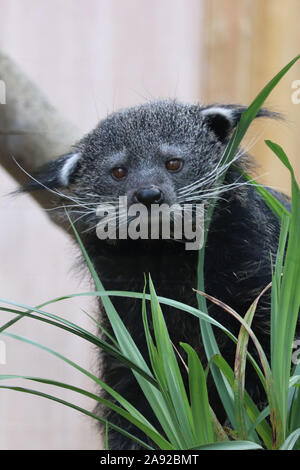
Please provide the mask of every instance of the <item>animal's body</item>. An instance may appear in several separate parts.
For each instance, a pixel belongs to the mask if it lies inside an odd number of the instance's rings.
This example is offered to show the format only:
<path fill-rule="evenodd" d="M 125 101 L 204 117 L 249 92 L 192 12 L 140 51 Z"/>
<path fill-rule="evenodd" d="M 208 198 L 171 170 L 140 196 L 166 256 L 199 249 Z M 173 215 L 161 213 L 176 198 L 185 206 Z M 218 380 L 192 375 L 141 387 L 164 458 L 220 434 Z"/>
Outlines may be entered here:
<path fill-rule="evenodd" d="M 76 204 L 70 212 L 74 219 L 81 217 L 76 226 L 105 288 L 111 290 L 142 291 L 144 286 L 144 273 L 150 273 L 158 295 L 175 299 L 190 305 L 197 306 L 196 294 L 192 289 L 197 287 L 196 275 L 198 251 L 185 249 L 185 244 L 172 240 L 118 240 L 110 242 L 97 238 L 95 226 L 99 220 L 95 213 L 96 204 L 117 201 L 118 196 L 127 196 L 129 205 L 138 201 L 147 204 L 197 202 L 209 203 L 216 200 L 216 207 L 208 236 L 205 257 L 205 291 L 244 315 L 252 302 L 271 280 L 270 253 L 276 254 L 280 227 L 277 220 L 253 187 L 245 182 L 239 171 L 233 165 L 228 168 L 221 186 L 216 185 L 217 176 L 224 170 L 220 163 L 226 144 L 244 109 L 238 106 L 213 106 L 185 105 L 170 100 L 147 104 L 115 113 L 104 120 L 75 146 L 73 151 L 45 167 L 37 178 L 46 187 L 62 191 L 72 198 L 66 204 Z M 101 373 L 103 380 L 133 403 L 146 417 L 153 418 L 133 374 L 106 354 L 101 355 Z M 202 362 L 207 362 L 202 347 L 198 318 L 165 306 L 163 311 L 171 338 L 175 345 L 182 341 L 191 344 L 199 354 Z M 140 301 L 114 297 L 113 303 L 143 354 L 147 357 Z M 270 302 L 269 293 L 265 293 L 259 303 L 252 328 L 267 351 L 269 340 Z M 209 313 L 235 334 L 239 332 L 239 326 L 226 311 L 209 302 Z M 216 336 L 222 353 L 231 364 L 234 358 L 235 348 L 231 340 L 216 330 Z M 135 444 L 112 430 L 109 437 L 110 449 L 136 448 Z M 249 391 L 258 401 L 263 399 L 256 376 L 249 370 L 247 386 Z M 110 411 L 105 414 L 109 420 L 120 425 L 133 434 L 143 436 L 133 426 Z M 211 405 L 222 420 L 222 409 L 216 395 L 212 390 Z M 248 168 L 249 157 L 241 154 L 234 164 L 243 169 Z M 102 311 L 102 324 L 110 331 L 108 321 Z M 273 117 L 272 113 L 262 110 L 259 115 Z M 276 194 L 287 205 L 284 195 Z M 39 188 L 38 184 L 32 182 L 31 187 Z"/>

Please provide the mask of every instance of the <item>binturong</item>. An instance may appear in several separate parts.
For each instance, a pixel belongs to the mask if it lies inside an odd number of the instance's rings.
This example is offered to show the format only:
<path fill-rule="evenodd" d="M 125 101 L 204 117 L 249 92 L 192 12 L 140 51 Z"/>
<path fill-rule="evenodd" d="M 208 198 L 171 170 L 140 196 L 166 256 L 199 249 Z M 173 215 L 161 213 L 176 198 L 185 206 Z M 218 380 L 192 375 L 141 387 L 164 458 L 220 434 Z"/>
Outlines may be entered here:
<path fill-rule="evenodd" d="M 209 205 L 214 202 L 215 206 L 205 248 L 205 292 L 231 307 L 243 316 L 253 301 L 271 281 L 271 268 L 270 255 L 276 255 L 280 229 L 278 221 L 253 186 L 247 181 L 239 170 L 248 170 L 254 166 L 251 157 L 240 148 L 231 165 L 222 163 L 224 151 L 245 107 L 237 105 L 212 105 L 184 104 L 170 100 L 152 102 L 113 113 L 103 120 L 74 146 L 69 153 L 44 166 L 28 185 L 27 190 L 48 190 L 50 199 L 54 195 L 59 196 L 72 218 L 105 289 L 142 292 L 146 275 L 150 274 L 158 295 L 176 300 L 197 307 L 196 297 L 198 250 L 201 244 L 201 233 L 195 229 L 203 224 Z M 155 418 L 131 371 L 103 351 L 98 363 L 103 381 L 132 403 L 151 422 L 156 424 Z M 181 341 L 194 346 L 204 366 L 207 362 L 203 348 L 198 318 L 168 306 L 162 306 L 171 340 L 179 350 Z M 140 300 L 112 296 L 113 303 L 144 357 L 148 359 Z M 253 322 L 253 330 L 265 350 L 269 350 L 270 316 L 270 294 L 268 290 L 259 302 Z M 241 325 L 213 302 L 208 302 L 209 314 L 237 336 Z M 97 412 L 105 416 L 109 421 L 147 442 L 146 435 L 112 411 L 98 408 Z M 265 398 L 256 375 L 249 364 L 247 368 L 246 389 L 257 403 L 263 403 Z M 223 356 L 232 366 L 235 353 L 235 344 L 220 330 L 215 329 L 216 340 Z M 109 433 L 109 446 L 110 450 L 139 449 L 138 445 L 110 428 Z M 210 375 L 208 381 L 210 404 L 222 423 L 226 418 Z M 153 216 L 152 209 L 160 207 L 177 207 L 167 220 L 159 210 Z M 278 118 L 277 114 L 262 108 L 256 117 Z M 110 325 L 100 304 L 101 324 L 111 333 Z M 288 199 L 283 194 L 269 190 L 288 208 Z M 195 240 L 197 249 L 187 249 L 187 242 Z M 181 217 L 187 206 L 186 231 L 181 230 L 186 219 Z M 254 347 L 249 344 L 250 353 L 256 358 Z M 186 371 L 182 370 L 187 384 Z M 136 205 L 143 205 L 139 212 Z M 65 213 L 58 210 L 58 217 Z"/>

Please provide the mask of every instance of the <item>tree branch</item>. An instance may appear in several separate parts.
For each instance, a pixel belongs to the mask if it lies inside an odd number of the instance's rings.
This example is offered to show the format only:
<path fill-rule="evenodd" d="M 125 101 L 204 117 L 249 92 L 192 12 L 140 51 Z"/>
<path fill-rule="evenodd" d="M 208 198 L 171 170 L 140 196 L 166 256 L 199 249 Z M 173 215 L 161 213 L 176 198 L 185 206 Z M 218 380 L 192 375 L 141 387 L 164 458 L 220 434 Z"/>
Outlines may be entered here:
<path fill-rule="evenodd" d="M 61 116 L 59 112 L 49 103 L 35 84 L 26 77 L 16 64 L 0 51 L 0 78 L 1 82 L 0 111 L 0 163 L 11 176 L 21 185 L 28 179 L 22 170 L 15 164 L 14 157 L 28 173 L 33 173 L 36 168 L 64 153 L 80 138 L 80 131 L 73 125 Z M 49 195 L 41 191 L 36 191 L 30 195 L 44 208 L 49 208 Z M 65 228 L 58 220 L 53 219 L 51 212 L 47 212 L 52 220 Z"/>

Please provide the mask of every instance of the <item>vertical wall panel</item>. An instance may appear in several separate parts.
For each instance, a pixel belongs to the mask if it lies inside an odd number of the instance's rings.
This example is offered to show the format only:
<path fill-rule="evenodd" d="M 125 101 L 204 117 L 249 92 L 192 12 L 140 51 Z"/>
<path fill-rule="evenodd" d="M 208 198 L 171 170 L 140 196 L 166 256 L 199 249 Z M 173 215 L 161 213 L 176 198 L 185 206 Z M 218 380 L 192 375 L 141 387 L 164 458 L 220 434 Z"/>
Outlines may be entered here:
<path fill-rule="evenodd" d="M 205 101 L 237 102 L 249 105 L 251 101 L 269 80 L 300 51 L 300 39 L 299 24 L 300 4 L 299 0 L 237 0 L 205 0 L 205 72 L 203 94 Z M 287 119 L 286 123 L 273 123 L 265 120 L 263 124 L 255 124 L 249 134 L 248 143 L 253 138 L 259 141 L 252 151 L 261 167 L 258 171 L 258 175 L 265 175 L 262 180 L 280 189 L 289 191 L 289 175 L 266 147 L 263 140 L 267 138 L 275 141 L 284 147 L 295 167 L 298 175 L 300 175 L 300 167 L 298 155 L 299 142 L 300 106 L 292 103 L 292 82 L 300 78 L 300 64 L 298 62 L 272 93 L 266 104 L 272 109 L 282 112 Z"/>
<path fill-rule="evenodd" d="M 201 43 L 202 2 L 196 0 L 87 0 L 0 0 L 0 48 L 14 59 L 41 88 L 56 107 L 85 132 L 108 113 L 122 106 L 128 106 L 154 98 L 176 97 L 181 100 L 194 101 L 198 99 L 202 76 Z M 72 267 L 76 252 L 65 235 L 51 224 L 30 197 L 7 199 L 6 194 L 15 189 L 15 183 L 0 169 L 0 296 L 32 305 L 37 305 L 45 300 L 64 294 L 89 290 L 90 286 Z M 71 410 L 39 398 L 0 391 L 0 449 L 32 448 L 57 449 L 79 449 L 100 448 L 101 442 L 90 420 Z M 7 341 L 7 365 L 0 365 L 1 373 L 20 373 L 55 378 L 93 390 L 92 383 L 58 360 L 34 348 L 15 341 Z M 97 355 L 94 349 L 64 334 L 24 319 L 13 331 L 41 342 L 96 372 Z M 52 311 L 92 329 L 91 322 L 86 319 L 80 308 L 93 312 L 96 308 L 92 302 L 66 302 L 61 306 L 52 306 Z M 59 395 L 91 409 L 92 404 L 65 391 Z"/>

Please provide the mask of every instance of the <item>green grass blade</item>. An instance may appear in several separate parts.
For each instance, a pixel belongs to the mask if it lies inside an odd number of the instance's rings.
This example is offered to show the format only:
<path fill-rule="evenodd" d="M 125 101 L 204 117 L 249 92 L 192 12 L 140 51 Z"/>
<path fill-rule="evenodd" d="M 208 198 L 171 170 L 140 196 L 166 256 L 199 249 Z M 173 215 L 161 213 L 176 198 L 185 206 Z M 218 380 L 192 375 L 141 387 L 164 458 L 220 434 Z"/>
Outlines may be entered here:
<path fill-rule="evenodd" d="M 282 78 L 300 57 L 299 54 L 283 68 L 263 89 L 254 100 L 248 108 L 242 115 L 222 158 L 222 162 L 231 162 L 235 155 L 244 136 L 253 120 L 269 95 L 274 88 Z M 235 426 L 235 417 L 233 409 L 233 399 L 225 379 L 219 369 L 212 365 L 212 374 L 220 397 L 231 423 Z M 210 324 L 200 321 L 203 342 L 208 361 L 215 354 L 221 353 L 214 338 L 214 334 Z M 207 213 L 207 220 L 205 228 L 205 241 L 203 247 L 199 252 L 198 269 L 198 275 L 197 288 L 201 291 L 205 291 L 204 276 L 205 250 L 206 239 L 214 209 L 214 204 L 212 204 Z M 201 311 L 207 313 L 206 300 L 202 297 L 198 297 L 198 306 Z M 225 177 L 224 173 L 220 180 Z"/>
<path fill-rule="evenodd" d="M 264 449 L 258 444 L 250 441 L 239 441 L 235 440 L 237 441 L 232 441 L 218 442 L 208 445 L 200 446 L 192 450 L 209 450 L 213 451 L 218 450 L 224 451 L 225 450 L 260 450 Z"/>
<path fill-rule="evenodd" d="M 189 383 L 190 399 L 193 418 L 196 436 L 197 436 L 198 444 L 202 445 L 214 442 L 215 440 L 214 432 L 211 419 L 210 407 L 207 390 L 205 374 L 201 363 L 198 356 L 194 350 L 190 345 L 181 342 L 181 345 L 188 355 Z"/>
<path fill-rule="evenodd" d="M 51 385 L 60 388 L 64 388 L 88 397 L 100 403 L 114 411 L 120 415 L 140 429 L 158 445 L 160 449 L 167 450 L 172 450 L 173 448 L 139 412 L 130 405 L 130 412 L 127 411 L 110 401 L 81 388 L 65 383 L 49 379 L 28 376 L 14 375 L 0 375 L 0 380 L 19 379 L 23 379 L 33 381 L 39 383 Z"/>
<path fill-rule="evenodd" d="M 159 296 L 156 296 L 160 304 L 167 305 L 192 315 L 219 328 L 233 341 L 237 344 L 237 338 L 220 323 L 215 320 L 207 314 L 203 313 L 199 309 L 175 300 Z M 151 299 L 150 295 L 141 293 L 124 291 L 90 291 L 92 292 L 87 292 L 71 294 L 66 295 L 47 302 L 42 305 L 44 305 L 68 299 L 85 296 L 103 297 L 108 296 L 127 297 L 137 299 L 143 299 L 144 296 L 147 301 Z M 65 322 L 65 320 L 59 317 L 37 309 L 8 301 L 7 299 L 0 299 L 0 302 L 19 306 L 22 308 L 28 308 L 39 313 L 52 317 L 60 321 Z M 135 364 L 127 359 L 128 363 L 128 367 L 135 368 L 142 376 L 142 374 L 155 386 L 157 386 L 155 379 L 142 370 Z M 253 357 L 248 354 L 248 358 L 260 377 L 261 375 L 258 366 Z M 25 316 L 30 316 L 29 313 L 22 313 L 18 318 Z M 0 308 L 0 310 L 9 311 L 9 309 L 4 308 Z M 38 317 L 31 316 L 34 319 L 42 320 Z M 100 341 L 98 337 L 95 336 L 95 341 Z M 10 311 L 18 314 L 19 311 Z M 70 324 L 78 327 L 78 326 L 68 322 Z M 98 347 L 102 347 L 100 343 Z"/>
<path fill-rule="evenodd" d="M 300 247 L 299 243 L 300 237 L 300 192 L 293 169 L 283 149 L 278 145 L 268 140 L 265 142 L 286 167 L 289 171 L 291 176 L 292 194 L 292 206 L 291 217 L 289 227 L 289 234 L 283 270 L 283 275 L 277 271 L 276 297 L 277 301 L 275 310 L 272 308 L 272 324 L 273 328 L 272 349 L 272 368 L 274 380 L 274 386 L 277 391 L 281 417 L 283 422 L 280 437 L 279 444 L 284 441 L 287 429 L 288 409 L 289 382 L 291 366 L 292 344 L 295 337 L 295 331 L 299 313 L 300 303 Z"/>
<path fill-rule="evenodd" d="M 297 429 L 287 437 L 285 441 L 280 448 L 280 450 L 292 450 L 295 446 L 296 443 L 300 437 L 300 428 Z"/>
<path fill-rule="evenodd" d="M 117 339 L 122 351 L 126 351 L 126 354 L 129 359 L 133 358 L 131 357 L 132 352 L 136 360 L 136 351 L 134 351 L 134 344 L 132 344 L 132 340 L 126 336 L 125 341 L 121 344 L 123 339 L 124 329 L 125 328 L 112 305 L 110 299 L 103 298 L 103 303 Z M 167 406 L 162 397 L 157 394 L 157 391 L 153 390 L 150 386 L 137 376 L 139 383 L 149 402 L 154 405 L 154 409 L 158 412 L 160 418 L 164 424 L 162 424 L 169 437 L 172 433 L 172 424 L 171 426 L 172 419 L 167 410 Z M 102 284 L 81 241 L 79 236 L 70 218 L 69 219 L 72 227 L 83 254 L 95 283 L 96 289 L 100 291 L 104 291 Z M 137 363 L 142 362 L 144 367 L 145 364 L 141 357 L 138 357 Z M 234 412 L 232 410 L 232 416 L 234 416 Z M 149 374 L 151 372 L 146 369 Z M 230 390 L 228 386 L 228 393 Z M 165 418 L 167 412 L 167 419 Z"/>
<path fill-rule="evenodd" d="M 270 415 L 270 411 L 269 406 L 266 406 L 259 414 L 255 420 L 248 429 L 248 435 L 252 435 L 251 434 L 260 424 L 261 423 Z M 266 447 L 270 449 L 272 446 L 271 435 L 271 431 L 270 434 L 269 446 L 266 445 Z"/>
<path fill-rule="evenodd" d="M 156 296 L 160 304 L 167 305 L 193 315 L 219 328 L 223 331 L 236 342 L 237 340 L 232 333 L 228 330 L 220 323 L 211 317 L 206 313 L 200 311 L 199 309 L 175 300 L 160 296 Z M 46 302 L 42 305 L 47 305 L 64 300 L 79 297 L 90 296 L 103 298 L 108 296 L 125 297 L 136 299 L 143 299 L 143 293 L 128 291 L 106 291 L 93 291 L 69 294 Z M 16 321 L 20 320 L 30 312 L 36 312 L 49 316 L 51 315 L 57 319 L 78 329 L 79 326 L 62 318 L 41 310 L 37 307 L 33 307 L 11 301 L 7 299 L 0 299 L 1 303 L 15 306 L 26 309 L 28 311 L 21 313 L 17 311 L 18 317 Z M 148 294 L 145 294 L 145 299 L 150 301 L 152 297 Z M 85 330 L 87 334 L 91 335 L 91 333 Z M 7 309 L 3 308 L 1 309 L 5 311 Z M 95 338 L 99 339 L 98 337 L 94 335 Z M 2 330 L 1 326 L 0 333 Z"/>
<path fill-rule="evenodd" d="M 135 417 L 146 423 L 139 411 L 132 405 L 123 397 L 100 379 L 91 373 L 87 370 L 83 368 L 73 361 L 64 356 L 57 352 L 39 343 L 24 337 L 17 335 L 4 332 L 4 335 L 15 339 L 34 346 L 39 348 L 55 356 L 65 362 L 72 367 L 76 369 L 88 377 L 93 381 L 99 385 L 111 395 L 115 399 L 129 412 Z"/>
<path fill-rule="evenodd" d="M 234 165 L 237 170 L 243 175 L 245 179 L 253 185 L 257 191 L 262 197 L 267 205 L 278 218 L 280 221 L 285 217 L 290 218 L 290 212 L 281 204 L 279 200 L 270 193 L 265 187 L 261 185 L 250 176 L 238 166 Z"/>
<path fill-rule="evenodd" d="M 44 322 L 65 330 L 88 341 L 104 350 L 117 359 L 126 366 L 135 370 L 151 383 L 155 386 L 157 386 L 156 380 L 132 361 L 128 359 L 125 355 L 106 342 L 102 340 L 88 331 L 80 327 L 72 322 L 68 321 L 63 318 L 36 308 L 32 307 L 2 299 L 0 299 L 0 302 L 2 302 L 27 309 L 27 311 L 20 314 L 16 319 L 19 320 L 24 317 L 28 317 L 39 321 Z M 4 311 L 12 313 L 19 313 L 18 310 L 0 307 L 0 311 Z M 34 311 L 47 318 L 43 318 L 27 313 L 29 311 Z M 4 331 L 3 327 L 0 333 Z M 55 321 L 51 320 L 55 318 Z M 7 329 L 7 322 L 6 324 L 5 323 Z"/>
<path fill-rule="evenodd" d="M 272 431 L 269 424 L 265 419 L 261 422 L 260 416 L 260 412 L 252 399 L 249 394 L 245 390 L 244 395 L 244 404 L 248 415 L 253 424 L 257 420 L 258 422 L 255 428 L 258 433 L 262 439 L 265 445 L 268 449 L 272 449 Z M 234 387 L 234 373 L 229 365 L 221 355 L 217 355 L 212 358 L 215 363 L 217 367 L 221 369 L 223 374 L 225 375 L 233 390 Z"/>
<path fill-rule="evenodd" d="M 300 371 L 300 361 L 294 368 L 293 374 L 290 378 L 289 385 L 288 408 L 288 417 L 287 421 L 288 425 L 288 429 L 287 434 L 290 434 L 297 429 L 300 428 L 300 387 L 299 383 Z M 296 448 L 300 451 L 300 442 L 298 441 Z"/>
<path fill-rule="evenodd" d="M 252 329 L 248 325 L 240 315 L 227 305 L 211 296 L 203 293 L 204 292 L 197 292 L 206 297 L 217 305 L 221 307 L 236 319 L 237 319 L 247 332 L 252 340 L 258 353 L 265 377 L 265 388 L 269 403 L 273 435 L 273 448 L 278 448 L 282 440 L 284 434 L 283 417 L 280 406 L 280 398 L 278 395 L 278 391 L 274 384 L 273 374 L 272 373 L 269 362 L 263 349 Z"/>
<path fill-rule="evenodd" d="M 283 264 L 290 222 L 290 218 L 284 217 L 282 220 L 279 240 L 277 252 L 275 265 L 272 276 L 271 306 L 271 364 L 274 364 L 275 357 L 277 348 L 280 343 L 281 329 L 280 325 L 281 323 L 281 312 L 279 308 L 280 302 L 280 297 L 282 278 L 283 268 Z"/>
<path fill-rule="evenodd" d="M 246 416 L 244 405 L 245 384 L 246 364 L 248 343 L 249 339 L 249 335 L 243 326 L 241 326 L 238 338 L 234 368 L 234 385 L 235 407 L 235 411 L 237 426 L 238 437 L 243 440 L 247 439 L 248 435 L 247 414 Z M 262 295 L 271 287 L 271 282 L 259 295 L 254 301 L 246 313 L 244 320 L 250 328 L 252 323 L 258 303 Z"/>
<path fill-rule="evenodd" d="M 170 340 L 166 325 L 156 294 L 152 281 L 150 276 L 149 283 L 151 299 L 152 318 L 157 350 L 164 373 L 165 380 L 168 388 L 168 393 L 171 399 L 174 411 L 177 418 L 177 424 L 181 431 L 183 446 L 190 447 L 197 443 L 196 439 L 192 415 L 186 392 L 172 344 Z"/>
<path fill-rule="evenodd" d="M 171 408 L 171 401 L 168 392 L 168 388 L 167 381 L 165 376 L 163 363 L 160 360 L 158 352 L 151 335 L 147 314 L 145 294 L 145 286 L 144 289 L 142 303 L 142 315 L 146 341 L 149 354 L 150 361 L 152 368 L 153 372 L 161 390 L 169 404 Z"/>
<path fill-rule="evenodd" d="M 300 429 L 300 389 L 299 387 L 295 387 L 294 393 L 292 397 L 291 405 L 289 410 L 288 423 L 288 433 L 291 433 L 298 429 Z M 300 443 L 298 440 L 297 445 L 297 450 L 300 450 Z"/>
<path fill-rule="evenodd" d="M 83 309 L 80 310 L 95 324 L 102 333 L 104 333 L 118 351 L 120 349 L 118 344 L 115 338 L 103 327 L 99 321 L 98 321 L 91 315 Z"/>
<path fill-rule="evenodd" d="M 14 324 L 20 320 L 25 316 L 26 316 L 26 313 L 30 313 L 34 310 L 27 310 L 29 311 L 23 313 L 15 312 L 17 313 L 17 317 L 14 318 L 6 323 L 0 327 L 0 333 Z M 41 304 L 34 308 L 39 309 L 40 309 L 44 307 L 45 306 L 58 301 L 63 300 L 66 298 L 64 297 L 60 297 L 60 298 L 48 301 Z M 8 303 L 5 300 L 1 299 L 0 298 L 0 302 Z"/>
<path fill-rule="evenodd" d="M 108 296 L 103 296 L 101 299 L 112 328 L 121 350 L 128 359 L 135 363 L 150 376 L 154 377 L 141 354 Z M 174 426 L 173 419 L 164 397 L 161 392 L 142 376 L 134 370 L 132 370 L 145 396 L 171 443 L 176 446 L 180 446 L 180 440 L 177 435 L 178 431 Z M 67 213 L 70 223 L 85 260 L 89 269 L 97 290 L 101 292 L 106 292 L 99 277 L 72 221 Z"/>
<path fill-rule="evenodd" d="M 235 131 L 229 143 L 222 160 L 226 162 L 231 161 L 237 150 L 241 142 L 251 123 L 257 115 L 260 109 L 263 105 L 265 101 L 276 86 L 279 82 L 295 63 L 300 59 L 300 55 L 298 55 L 293 59 L 273 77 L 261 91 L 246 110 L 243 113 Z"/>

